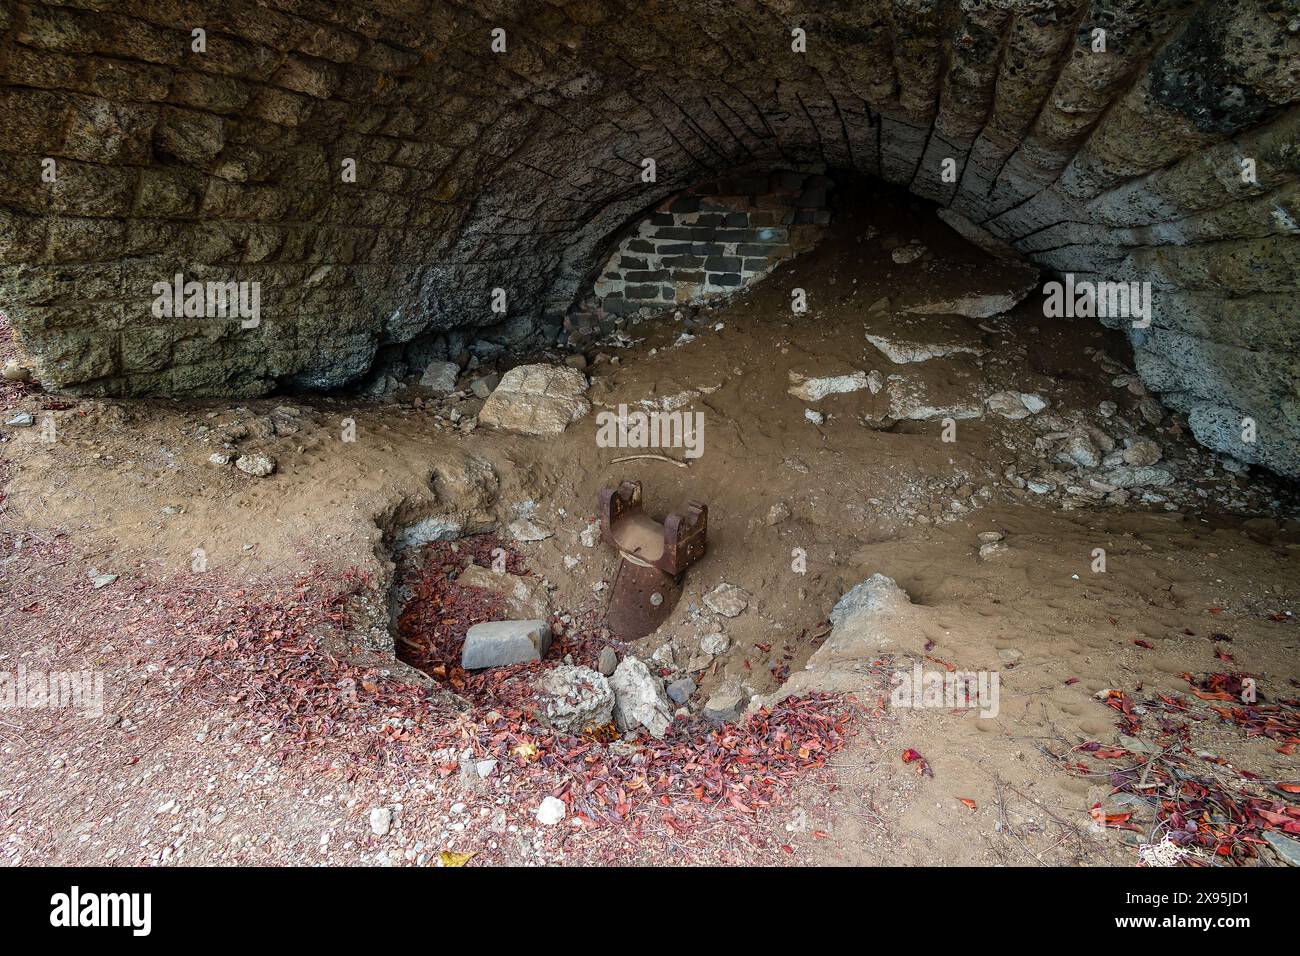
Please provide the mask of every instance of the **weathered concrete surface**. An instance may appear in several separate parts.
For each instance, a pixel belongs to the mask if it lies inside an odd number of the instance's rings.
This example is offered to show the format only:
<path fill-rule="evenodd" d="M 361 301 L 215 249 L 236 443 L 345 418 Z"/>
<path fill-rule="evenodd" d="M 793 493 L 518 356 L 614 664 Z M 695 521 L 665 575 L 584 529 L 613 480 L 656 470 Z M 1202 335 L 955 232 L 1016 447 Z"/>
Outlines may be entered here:
<path fill-rule="evenodd" d="M 465 351 L 488 354 L 558 335 L 565 312 L 625 226 L 677 191 L 737 169 L 854 170 L 909 187 L 1051 269 L 1154 284 L 1153 328 L 1130 331 L 1151 387 L 1188 412 L 1202 442 L 1283 472 L 1300 473 L 1300 401 L 1295 374 L 1300 88 L 1300 16 L 1294 0 L 1196 3 L 1191 0 L 892 0 L 800 5 L 781 0 L 663 0 L 651 9 L 634 0 L 389 0 L 326 5 L 284 0 L 77 0 L 0 5 L 0 301 L 47 386 L 90 394 L 255 395 L 283 386 L 332 387 L 356 381 L 395 352 L 413 369 Z M 155 282 L 259 283 L 258 322 L 155 312 Z M 1257 423 L 1258 441 L 1241 442 L 1243 417 Z M 791 50 L 794 27 L 806 32 L 806 53 Z M 656 160 L 656 180 L 642 179 L 645 158 Z M 505 51 L 492 50 L 495 28 L 504 30 Z"/>

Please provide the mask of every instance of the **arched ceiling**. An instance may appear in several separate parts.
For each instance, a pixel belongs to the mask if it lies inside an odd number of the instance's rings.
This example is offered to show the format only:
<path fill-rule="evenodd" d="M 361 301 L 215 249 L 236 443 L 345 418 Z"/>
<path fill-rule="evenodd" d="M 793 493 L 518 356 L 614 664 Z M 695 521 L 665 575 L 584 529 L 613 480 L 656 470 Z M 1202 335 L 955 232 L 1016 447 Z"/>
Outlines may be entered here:
<path fill-rule="evenodd" d="M 379 349 L 436 331 L 501 323 L 489 307 L 492 288 L 508 290 L 508 334 L 519 340 L 556 323 L 612 235 L 649 204 L 712 174 L 743 166 L 855 169 L 951 207 L 1049 268 L 1088 279 L 1150 281 L 1156 291 L 1151 328 L 1130 330 L 1141 374 L 1210 446 L 1290 474 L 1300 473 L 1300 322 L 1294 307 L 1300 251 L 1300 4 L 1295 0 L 864 0 L 796 4 L 785 0 L 541 0 L 312 2 L 308 0 L 79 0 L 0 5 L 0 299 L 47 386 L 97 394 L 254 395 L 288 384 L 333 387 L 363 375 Z M 153 316 L 152 285 L 179 272 L 187 278 L 261 282 L 260 325 Z M 1241 418 L 1258 420 L 1258 443 L 1241 444 Z M 658 179 L 643 182 L 643 160 L 654 159 Z M 946 158 L 955 161 L 955 182 L 940 175 Z M 355 183 L 343 178 L 344 161 L 355 160 Z"/>

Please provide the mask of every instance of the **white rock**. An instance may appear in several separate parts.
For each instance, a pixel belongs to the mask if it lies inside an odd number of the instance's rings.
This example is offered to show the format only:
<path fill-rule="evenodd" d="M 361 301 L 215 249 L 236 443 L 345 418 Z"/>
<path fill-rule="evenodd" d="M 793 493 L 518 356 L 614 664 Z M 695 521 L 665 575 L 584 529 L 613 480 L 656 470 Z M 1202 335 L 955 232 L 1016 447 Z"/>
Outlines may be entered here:
<path fill-rule="evenodd" d="M 393 820 L 393 811 L 387 807 L 375 807 L 370 810 L 369 817 L 369 822 L 372 832 L 377 836 L 383 836 L 389 833 Z"/>
<path fill-rule="evenodd" d="M 812 409 L 805 409 L 804 419 L 815 424 L 820 425 L 824 423 L 826 417 L 821 413 Z"/>
<path fill-rule="evenodd" d="M 563 801 L 553 796 L 547 796 L 541 802 L 536 813 L 536 818 L 539 823 L 545 826 L 552 826 L 558 824 L 565 818 L 567 810 Z"/>
<path fill-rule="evenodd" d="M 251 476 L 258 477 L 267 477 L 273 474 L 277 468 L 277 460 L 272 456 L 260 453 L 258 454 L 240 456 L 235 463 L 237 469 Z"/>
<path fill-rule="evenodd" d="M 867 340 L 895 364 L 910 364 L 961 353 L 977 355 L 984 355 L 988 349 L 976 345 L 950 342 L 946 343 L 933 343 L 906 339 L 898 336 L 889 337 L 876 334 L 866 334 Z"/>
<path fill-rule="evenodd" d="M 527 518 L 520 518 L 511 523 L 507 529 L 514 539 L 521 542 L 534 542 L 544 540 L 553 536 L 554 532 L 539 525 Z"/>
<path fill-rule="evenodd" d="M 662 680 L 653 675 L 645 663 L 632 656 L 627 656 L 620 663 L 608 681 L 615 694 L 614 718 L 620 727 L 626 730 L 640 726 L 645 727 L 655 738 L 662 738 L 671 724 L 673 708 L 666 694 Z"/>
<path fill-rule="evenodd" d="M 792 384 L 788 389 L 788 393 L 804 401 L 817 402 L 830 395 L 854 392 L 869 387 L 868 375 L 858 370 L 850 374 L 828 377 L 813 378 L 791 371 L 789 377 Z"/>
<path fill-rule="evenodd" d="M 729 583 L 724 582 L 703 596 L 703 602 L 710 610 L 729 618 L 734 618 L 744 611 L 748 606 L 750 595 L 743 589 Z"/>

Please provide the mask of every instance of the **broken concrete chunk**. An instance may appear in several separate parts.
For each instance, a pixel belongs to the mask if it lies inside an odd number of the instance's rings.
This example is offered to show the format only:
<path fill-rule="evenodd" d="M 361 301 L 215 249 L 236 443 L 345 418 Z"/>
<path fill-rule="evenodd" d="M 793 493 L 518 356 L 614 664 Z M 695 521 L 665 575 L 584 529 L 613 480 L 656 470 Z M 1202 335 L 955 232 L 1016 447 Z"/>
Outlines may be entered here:
<path fill-rule="evenodd" d="M 672 707 L 661 680 L 652 674 L 646 664 L 635 657 L 628 656 L 619 664 L 610 680 L 615 696 L 614 717 L 620 728 L 627 731 L 641 725 L 656 738 L 663 738 L 672 720 Z"/>
<path fill-rule="evenodd" d="M 479 422 L 508 431 L 532 435 L 557 435 L 589 413 L 591 406 L 586 397 L 587 379 L 581 371 L 567 367 L 536 364 L 519 366 L 506 373 L 484 404 L 479 414 Z"/>
<path fill-rule="evenodd" d="M 710 610 L 729 618 L 734 618 L 744 611 L 748 606 L 750 595 L 744 590 L 734 585 L 723 582 L 703 597 L 703 602 Z"/>
<path fill-rule="evenodd" d="M 609 681 L 605 676 L 587 667 L 568 665 L 561 665 L 545 673 L 535 685 L 542 712 L 550 726 L 563 733 L 575 733 L 606 726 L 611 723 L 614 704 L 614 694 Z"/>
<path fill-rule="evenodd" d="M 430 389 L 439 394 L 448 394 L 455 391 L 460 369 L 457 363 L 445 361 L 433 361 L 424 371 L 419 381 L 419 386 Z"/>
<path fill-rule="evenodd" d="M 467 670 L 514 664 L 540 660 L 548 650 L 551 642 L 551 630 L 547 620 L 530 620 L 486 622 L 475 625 L 467 632 L 462 652 L 462 666 Z"/>
<path fill-rule="evenodd" d="M 848 393 L 870 387 L 866 373 L 859 371 L 844 375 L 815 378 L 791 371 L 789 377 L 792 384 L 788 389 L 789 394 L 808 402 L 818 402 L 829 395 Z"/>

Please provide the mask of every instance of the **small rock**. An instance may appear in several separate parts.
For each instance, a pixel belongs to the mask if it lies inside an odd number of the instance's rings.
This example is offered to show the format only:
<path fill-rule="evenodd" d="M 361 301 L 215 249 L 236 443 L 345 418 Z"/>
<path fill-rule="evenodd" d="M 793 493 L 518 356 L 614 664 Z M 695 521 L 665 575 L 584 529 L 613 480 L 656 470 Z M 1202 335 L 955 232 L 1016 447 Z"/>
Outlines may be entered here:
<path fill-rule="evenodd" d="M 595 548 L 600 540 L 601 532 L 601 527 L 599 522 L 590 522 L 579 534 L 579 541 L 584 547 L 591 548 Z"/>
<path fill-rule="evenodd" d="M 462 667 L 469 670 L 541 660 L 549 648 L 551 641 L 551 631 L 548 621 L 540 620 L 486 622 L 474 625 L 467 632 L 462 651 Z"/>
<path fill-rule="evenodd" d="M 4 423 L 11 427 L 29 427 L 33 426 L 35 420 L 33 414 L 28 412 L 19 412 Z"/>
<path fill-rule="evenodd" d="M 1161 486 L 1169 484 L 1175 479 L 1170 472 L 1160 468 L 1150 467 L 1130 467 L 1126 466 L 1109 470 L 1105 472 L 1100 476 L 1103 481 L 1117 488 L 1124 489 L 1146 486 Z"/>
<path fill-rule="evenodd" d="M 918 243 L 897 247 L 891 253 L 891 259 L 897 264 L 910 264 L 923 256 L 927 251 L 925 246 Z"/>
<path fill-rule="evenodd" d="M 489 397 L 500 382 L 500 375 L 492 374 L 478 377 L 472 381 L 470 388 L 472 394 L 478 398 L 485 400 Z"/>
<path fill-rule="evenodd" d="M 1099 403 L 1098 412 L 1103 418 L 1111 418 L 1118 412 L 1118 405 L 1112 401 L 1106 400 Z"/>
<path fill-rule="evenodd" d="M 666 689 L 668 697 L 676 704 L 685 705 L 697 689 L 695 681 L 689 677 L 684 677 L 669 684 Z"/>
<path fill-rule="evenodd" d="M 551 727 L 563 733 L 575 733 L 606 726 L 611 722 L 614 703 L 614 694 L 608 679 L 590 668 L 565 664 L 549 670 L 536 682 L 535 687 L 544 716 Z"/>
<path fill-rule="evenodd" d="M 978 539 L 982 544 L 995 543 L 1003 540 L 1005 536 L 1002 532 L 996 531 L 987 531 L 978 533 Z"/>
<path fill-rule="evenodd" d="M 748 606 L 750 595 L 742 589 L 734 585 L 723 582 L 703 597 L 703 602 L 710 610 L 729 618 L 734 618 L 744 611 Z"/>
<path fill-rule="evenodd" d="M 586 357 L 581 353 L 576 353 L 567 356 L 564 360 L 564 364 L 569 367 L 580 370 L 586 370 L 588 363 Z"/>
<path fill-rule="evenodd" d="M 714 656 L 718 656 L 724 653 L 728 649 L 730 642 L 728 636 L 721 631 L 709 634 L 703 636 L 700 641 L 700 648 L 702 652 Z"/>
<path fill-rule="evenodd" d="M 491 776 L 498 764 L 496 759 L 490 758 L 481 761 L 477 761 L 475 765 L 476 772 L 481 779 L 485 779 Z"/>
<path fill-rule="evenodd" d="M 545 826 L 552 826 L 557 824 L 565 818 L 567 809 L 563 801 L 553 796 L 547 796 L 542 800 L 536 813 L 536 818 L 539 823 Z"/>
<path fill-rule="evenodd" d="M 92 567 L 87 574 L 91 580 L 93 589 L 101 589 L 115 582 L 120 577 L 116 574 L 102 573 Z"/>
<path fill-rule="evenodd" d="M 749 698 L 738 687 L 725 687 L 720 689 L 710 696 L 703 709 L 704 717 L 716 723 L 724 723 L 737 721 Z"/>
<path fill-rule="evenodd" d="M 783 502 L 779 502 L 771 506 L 764 522 L 769 526 L 775 526 L 787 520 L 791 517 L 791 512 L 788 506 Z"/>
<path fill-rule="evenodd" d="M 0 377 L 7 381 L 20 382 L 28 382 L 31 378 L 31 370 L 23 366 L 15 360 L 7 360 L 0 372 Z"/>
<path fill-rule="evenodd" d="M 1080 467 L 1088 468 L 1097 467 L 1101 462 L 1101 455 L 1090 437 L 1080 433 L 1074 433 L 1067 437 L 1064 448 L 1064 454 L 1074 463 Z"/>
<path fill-rule="evenodd" d="M 393 811 L 387 807 L 375 807 L 370 810 L 369 817 L 369 823 L 373 834 L 377 836 L 384 836 L 389 833 L 393 820 Z"/>
<path fill-rule="evenodd" d="M 600 673 L 607 677 L 613 674 L 618 665 L 618 660 L 617 653 L 611 648 L 607 646 L 602 649 L 599 655 L 597 668 Z"/>
<path fill-rule="evenodd" d="M 232 461 L 234 456 L 225 452 L 216 452 L 209 456 L 208 461 L 212 466 L 225 467 L 229 466 Z"/>
<path fill-rule="evenodd" d="M 259 454 L 240 456 L 235 463 L 237 469 L 251 476 L 258 477 L 267 477 L 273 474 L 277 468 L 277 462 L 275 458 L 269 455 L 259 453 Z"/>
<path fill-rule="evenodd" d="M 614 718 L 624 731 L 643 725 L 655 738 L 663 738 L 671 721 L 672 708 L 664 689 L 663 682 L 652 674 L 646 664 L 635 657 L 627 656 L 617 667 L 609 682 L 615 694 Z"/>
<path fill-rule="evenodd" d="M 824 423 L 826 417 L 821 413 L 812 409 L 805 409 L 805 413 L 804 416 L 806 420 L 815 424 L 820 425 Z"/>
<path fill-rule="evenodd" d="M 810 378 L 792 371 L 788 374 L 791 382 L 788 393 L 804 401 L 813 402 L 820 401 L 829 395 L 849 393 L 869 387 L 868 376 L 860 371 L 844 375 L 830 377 Z"/>
<path fill-rule="evenodd" d="M 1140 440 L 1133 443 L 1121 452 L 1123 463 L 1132 466 L 1143 467 L 1156 464 L 1162 457 L 1161 448 L 1152 440 Z"/>
<path fill-rule="evenodd" d="M 1300 841 L 1273 830 L 1263 830 L 1262 836 L 1285 862 L 1291 866 L 1300 866 Z"/>
<path fill-rule="evenodd" d="M 460 370 L 457 363 L 446 361 L 433 361 L 424 371 L 419 381 L 420 386 L 431 390 L 438 394 L 449 394 L 456 390 L 456 383 Z"/>
<path fill-rule="evenodd" d="M 521 542 L 534 542 L 544 540 L 553 536 L 554 532 L 539 525 L 527 518 L 520 518 L 511 523 L 507 529 L 515 540 Z"/>

